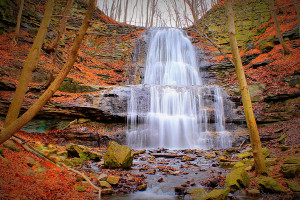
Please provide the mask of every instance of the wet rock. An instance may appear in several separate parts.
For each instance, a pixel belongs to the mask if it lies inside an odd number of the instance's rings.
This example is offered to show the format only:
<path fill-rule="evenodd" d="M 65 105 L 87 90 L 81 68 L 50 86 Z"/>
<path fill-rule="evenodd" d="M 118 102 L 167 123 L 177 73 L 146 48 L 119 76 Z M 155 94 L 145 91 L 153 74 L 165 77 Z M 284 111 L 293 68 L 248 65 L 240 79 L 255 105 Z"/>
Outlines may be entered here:
<path fill-rule="evenodd" d="M 69 160 L 64 160 L 64 163 L 69 166 L 72 167 L 81 167 L 83 163 L 83 160 L 79 158 L 73 158 Z"/>
<path fill-rule="evenodd" d="M 282 186 L 274 179 L 270 177 L 266 177 L 258 181 L 258 183 L 261 189 L 266 192 L 275 193 L 286 193 L 286 192 Z"/>
<path fill-rule="evenodd" d="M 216 190 L 216 189 L 211 191 L 211 192 L 205 195 L 201 200 L 222 200 L 226 199 L 230 191 L 230 188 L 225 188 L 227 189 L 220 190 Z"/>
<path fill-rule="evenodd" d="M 108 176 L 107 174 L 102 173 L 102 175 L 101 173 L 97 179 L 100 181 L 106 181 Z"/>
<path fill-rule="evenodd" d="M 218 157 L 217 156 L 216 152 L 213 152 L 205 154 L 205 159 L 210 159 Z"/>
<path fill-rule="evenodd" d="M 143 150 L 139 150 L 134 152 L 133 155 L 136 155 L 143 154 L 147 151 L 144 149 Z"/>
<path fill-rule="evenodd" d="M 176 186 L 175 188 L 174 186 L 175 194 L 176 195 L 182 196 L 186 194 L 187 187 L 186 189 L 186 187 Z"/>
<path fill-rule="evenodd" d="M 112 186 L 110 185 L 111 184 L 106 181 L 99 181 L 99 186 L 100 184 L 101 188 L 112 188 Z"/>
<path fill-rule="evenodd" d="M 233 167 L 236 163 L 237 162 L 220 162 L 220 167 L 223 168 L 229 168 Z"/>
<path fill-rule="evenodd" d="M 132 166 L 133 158 L 133 154 L 131 153 L 131 149 L 127 146 L 126 145 L 122 146 L 115 142 L 110 142 L 108 146 L 107 152 L 105 153 L 104 158 L 104 162 L 105 166 L 112 168 L 129 168 Z"/>
<path fill-rule="evenodd" d="M 296 182 L 286 181 L 288 182 L 286 182 L 289 188 L 294 192 L 300 192 L 300 185 Z"/>
<path fill-rule="evenodd" d="M 164 182 L 166 181 L 162 178 L 164 177 L 160 177 L 157 181 L 158 182 Z"/>
<path fill-rule="evenodd" d="M 113 189 L 111 188 L 105 188 L 101 190 L 101 194 L 104 195 L 109 195 L 113 193 Z"/>
<path fill-rule="evenodd" d="M 260 195 L 260 191 L 257 189 L 249 189 L 251 190 L 247 190 L 247 195 L 251 197 L 259 197 Z"/>
<path fill-rule="evenodd" d="M 247 187 L 249 183 L 250 179 L 249 175 L 243 167 L 241 167 L 236 169 L 235 169 L 230 172 L 226 177 L 225 184 L 226 186 L 230 187 L 231 191 L 239 190 L 239 189 Z"/>
<path fill-rule="evenodd" d="M 10 151 L 20 152 L 20 150 L 12 140 L 7 140 L 4 144 L 3 142 L 3 146 L 7 149 L 12 150 Z"/>
<path fill-rule="evenodd" d="M 137 190 L 141 191 L 145 191 L 147 188 L 147 184 L 145 183 L 143 183 L 137 187 Z"/>
<path fill-rule="evenodd" d="M 191 157 L 191 156 L 184 155 L 182 158 L 183 161 L 192 161 L 196 159 L 195 157 Z"/>
<path fill-rule="evenodd" d="M 114 185 L 118 184 L 118 183 L 120 179 L 120 177 L 118 176 L 108 176 L 106 181 L 111 184 Z"/>
<path fill-rule="evenodd" d="M 192 199 L 201 199 L 207 194 L 204 188 L 192 188 L 188 190 L 187 193 L 191 195 Z"/>

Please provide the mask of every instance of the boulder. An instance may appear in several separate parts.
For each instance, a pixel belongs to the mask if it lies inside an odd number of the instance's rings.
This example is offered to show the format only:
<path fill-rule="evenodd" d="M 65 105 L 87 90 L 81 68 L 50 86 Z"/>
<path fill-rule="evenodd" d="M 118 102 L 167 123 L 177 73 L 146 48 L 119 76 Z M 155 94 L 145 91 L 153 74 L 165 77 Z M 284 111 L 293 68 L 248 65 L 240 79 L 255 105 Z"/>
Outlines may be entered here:
<path fill-rule="evenodd" d="M 230 191 L 230 188 L 225 188 L 227 189 L 220 190 L 216 190 L 216 189 L 211 191 L 211 192 L 205 195 L 201 200 L 222 200 L 227 199 L 227 197 Z"/>
<path fill-rule="evenodd" d="M 266 192 L 275 193 L 286 193 L 286 192 L 282 186 L 274 179 L 270 177 L 266 177 L 258 181 L 258 183 L 261 189 Z"/>
<path fill-rule="evenodd" d="M 265 157 L 269 157 L 271 153 L 271 151 L 270 150 L 266 148 L 262 148 L 262 152 Z"/>
<path fill-rule="evenodd" d="M 76 185 L 74 186 L 78 192 L 85 192 L 86 190 L 86 188 L 80 185 Z"/>
<path fill-rule="evenodd" d="M 238 158 L 241 159 L 253 157 L 253 153 L 251 152 L 245 151 L 247 152 L 243 152 L 237 155 Z"/>
<path fill-rule="evenodd" d="M 225 184 L 228 187 L 230 187 L 231 191 L 239 190 L 239 189 L 247 187 L 249 183 L 250 179 L 249 175 L 243 167 L 241 167 L 236 169 L 235 169 L 230 172 L 226 177 Z"/>
<path fill-rule="evenodd" d="M 129 147 L 125 145 L 123 146 L 113 141 L 109 143 L 107 151 L 104 156 L 104 162 L 105 166 L 112 168 L 130 168 L 132 165 L 133 159 L 133 155 L 130 148 Z"/>
<path fill-rule="evenodd" d="M 147 188 L 147 184 L 143 182 L 141 185 L 137 186 L 137 190 L 141 191 L 145 191 Z"/>

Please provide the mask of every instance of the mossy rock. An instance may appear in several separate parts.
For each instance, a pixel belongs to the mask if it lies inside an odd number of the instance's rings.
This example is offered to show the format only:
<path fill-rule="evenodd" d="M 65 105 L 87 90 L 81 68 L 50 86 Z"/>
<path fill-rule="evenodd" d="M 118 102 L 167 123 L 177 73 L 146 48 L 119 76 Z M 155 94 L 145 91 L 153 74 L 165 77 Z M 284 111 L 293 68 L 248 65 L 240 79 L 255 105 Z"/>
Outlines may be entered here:
<path fill-rule="evenodd" d="M 289 188 L 294 192 L 300 192 L 300 185 L 299 184 L 295 182 L 288 181 L 286 182 Z"/>
<path fill-rule="evenodd" d="M 12 140 L 8 140 L 4 143 L 3 144 L 3 145 L 5 148 L 15 152 L 20 152 L 20 150 Z"/>
<path fill-rule="evenodd" d="M 250 160 L 243 160 L 239 162 L 238 162 L 233 166 L 232 170 L 242 167 L 245 168 L 251 168 L 250 170 L 254 168 L 254 160 L 252 159 Z"/>
<path fill-rule="evenodd" d="M 287 158 L 284 160 L 284 164 L 300 164 L 300 158 L 298 157 L 289 157 L 291 158 Z"/>
<path fill-rule="evenodd" d="M 294 178 L 298 176 L 300 172 L 300 164 L 283 164 L 281 167 L 281 172 L 285 178 Z"/>
<path fill-rule="evenodd" d="M 244 152 L 243 152 L 237 155 L 238 158 L 241 159 L 253 157 L 253 153 L 251 152 L 246 151 Z"/>
<path fill-rule="evenodd" d="M 100 184 L 101 188 L 112 188 L 112 186 L 110 185 L 111 184 L 106 181 L 99 181 L 99 186 Z"/>
<path fill-rule="evenodd" d="M 102 155 L 98 153 L 90 151 L 88 148 L 79 145 L 73 144 L 68 144 L 66 148 L 68 156 L 68 157 L 73 158 L 79 158 L 83 160 L 89 160 L 100 161 L 100 160 L 102 157 Z"/>
<path fill-rule="evenodd" d="M 204 158 L 205 156 L 205 159 L 210 159 L 218 157 L 217 156 L 216 152 L 213 152 L 205 154 Z"/>
<path fill-rule="evenodd" d="M 274 179 L 270 177 L 266 177 L 258 181 L 258 183 L 261 189 L 266 192 L 273 193 L 286 193 L 286 192 L 282 186 Z"/>
<path fill-rule="evenodd" d="M 271 152 L 270 150 L 265 147 L 266 148 L 262 148 L 262 152 L 265 157 L 265 158 L 270 156 Z"/>
<path fill-rule="evenodd" d="M 79 158 L 73 158 L 69 159 L 66 159 L 62 161 L 63 163 L 70 167 L 81 167 L 83 163 L 83 162 L 84 161 Z"/>
<path fill-rule="evenodd" d="M 200 200 L 207 194 L 204 188 L 200 187 L 202 188 L 193 188 L 189 189 L 187 193 L 191 195 L 192 199 L 196 200 Z"/>
<path fill-rule="evenodd" d="M 28 166 L 31 167 L 32 167 L 38 163 L 38 160 L 37 162 L 34 158 L 27 156 L 29 157 L 25 157 L 25 161 Z"/>
<path fill-rule="evenodd" d="M 129 147 L 125 145 L 123 146 L 113 141 L 111 142 L 109 142 L 107 151 L 104 156 L 104 162 L 105 166 L 112 168 L 130 168 L 132 165 L 133 159 L 133 155 L 130 148 Z"/>
<path fill-rule="evenodd" d="M 207 194 L 201 199 L 203 200 L 226 200 L 228 195 L 230 191 L 230 188 L 225 188 L 227 189 L 219 190 L 213 190 Z"/>
<path fill-rule="evenodd" d="M 231 191 L 235 191 L 248 186 L 250 179 L 249 175 L 243 167 L 241 167 L 236 169 L 235 169 L 230 172 L 226 177 L 225 184 L 228 187 L 230 187 Z"/>
<path fill-rule="evenodd" d="M 266 158 L 265 161 L 265 165 L 268 167 L 275 165 L 280 159 L 276 158 Z"/>
<path fill-rule="evenodd" d="M 286 134 L 284 134 L 286 133 L 282 134 L 278 140 L 278 141 L 280 144 L 284 144 L 286 139 Z"/>

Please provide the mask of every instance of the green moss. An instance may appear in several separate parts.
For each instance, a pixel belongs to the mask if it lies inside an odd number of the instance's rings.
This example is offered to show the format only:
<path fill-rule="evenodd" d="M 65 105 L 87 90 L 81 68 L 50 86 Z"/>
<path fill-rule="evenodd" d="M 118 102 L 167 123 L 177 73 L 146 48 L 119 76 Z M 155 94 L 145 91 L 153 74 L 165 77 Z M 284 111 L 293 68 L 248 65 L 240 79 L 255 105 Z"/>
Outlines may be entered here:
<path fill-rule="evenodd" d="M 207 194 L 204 188 L 190 188 L 192 189 L 188 190 L 188 194 L 190 194 L 192 198 L 192 199 L 197 200 L 203 199 L 203 197 Z"/>
<path fill-rule="evenodd" d="M 270 177 L 266 177 L 257 182 L 261 188 L 262 189 L 266 192 L 275 193 L 286 193 L 286 192 L 282 186 L 274 179 Z"/>
<path fill-rule="evenodd" d="M 228 193 L 229 195 L 230 189 L 228 188 L 221 190 L 213 190 L 202 198 L 202 200 L 223 200 L 227 199 Z"/>
<path fill-rule="evenodd" d="M 294 192 L 300 192 L 300 185 L 299 184 L 295 182 L 288 181 L 286 182 L 289 188 Z"/>
<path fill-rule="evenodd" d="M 126 145 L 122 146 L 115 142 L 110 142 L 108 146 L 107 152 L 106 152 L 104 156 L 104 160 L 105 166 L 107 166 L 113 168 L 127 168 L 131 167 L 133 160 L 133 155 L 130 148 L 127 146 Z"/>
<path fill-rule="evenodd" d="M 236 169 L 235 169 L 230 172 L 226 177 L 225 184 L 228 188 L 229 186 L 232 192 L 233 191 L 243 188 L 247 187 L 249 183 L 250 179 L 249 175 L 243 167 L 241 167 Z"/>

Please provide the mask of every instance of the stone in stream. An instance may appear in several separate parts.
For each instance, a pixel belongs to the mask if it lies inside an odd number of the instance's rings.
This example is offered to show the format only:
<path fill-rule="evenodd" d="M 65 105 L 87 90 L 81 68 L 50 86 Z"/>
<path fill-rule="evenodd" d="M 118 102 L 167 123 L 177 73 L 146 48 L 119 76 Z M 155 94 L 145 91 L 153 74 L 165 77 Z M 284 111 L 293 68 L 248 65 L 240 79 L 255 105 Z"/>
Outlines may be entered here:
<path fill-rule="evenodd" d="M 286 193 L 286 192 L 282 186 L 274 179 L 270 177 L 266 177 L 258 181 L 258 183 L 261 189 L 266 192 L 275 193 Z"/>
<path fill-rule="evenodd" d="M 142 184 L 137 187 L 137 190 L 141 191 L 145 191 L 147 188 L 147 184 L 143 182 Z"/>
<path fill-rule="evenodd" d="M 68 153 L 68 157 L 75 158 L 73 157 L 77 157 L 83 160 L 89 160 L 100 161 L 100 160 L 102 157 L 102 155 L 98 153 L 92 151 L 86 147 L 80 145 L 72 144 L 72 143 L 68 145 L 67 144 L 66 149 Z"/>
<path fill-rule="evenodd" d="M 210 159 L 218 157 L 217 156 L 216 152 L 213 152 L 205 154 L 205 159 Z"/>
<path fill-rule="evenodd" d="M 99 186 L 100 184 L 101 188 L 112 188 L 112 186 L 110 185 L 111 184 L 106 181 L 99 181 Z"/>
<path fill-rule="evenodd" d="M 221 200 L 226 199 L 230 191 L 230 188 L 228 188 L 221 190 L 217 190 L 215 189 L 211 191 L 211 192 L 207 194 L 202 198 L 200 199 L 203 200 Z"/>
<path fill-rule="evenodd" d="M 191 156 L 184 155 L 182 158 L 182 161 L 192 161 L 196 159 L 195 157 L 191 157 Z"/>
<path fill-rule="evenodd" d="M 108 176 L 107 174 L 102 173 L 102 175 L 101 173 L 97 179 L 100 181 L 106 181 Z"/>
<path fill-rule="evenodd" d="M 249 189 L 251 190 L 247 190 L 247 195 L 251 197 L 259 197 L 260 195 L 260 191 L 257 189 Z"/>
<path fill-rule="evenodd" d="M 189 189 L 187 193 L 191 195 L 190 196 L 193 198 L 191 199 L 201 199 L 207 194 L 204 188 L 193 188 Z"/>
<path fill-rule="evenodd" d="M 118 183 L 120 179 L 120 177 L 118 176 L 108 176 L 106 181 L 111 184 L 114 185 L 118 184 Z"/>
<path fill-rule="evenodd" d="M 108 146 L 107 151 L 104 156 L 104 162 L 105 166 L 112 168 L 130 168 L 132 165 L 133 159 L 133 155 L 130 148 L 129 147 L 125 145 L 123 146 L 113 141 L 111 142 L 110 142 Z"/>

